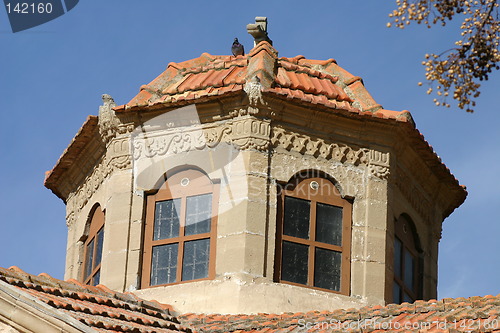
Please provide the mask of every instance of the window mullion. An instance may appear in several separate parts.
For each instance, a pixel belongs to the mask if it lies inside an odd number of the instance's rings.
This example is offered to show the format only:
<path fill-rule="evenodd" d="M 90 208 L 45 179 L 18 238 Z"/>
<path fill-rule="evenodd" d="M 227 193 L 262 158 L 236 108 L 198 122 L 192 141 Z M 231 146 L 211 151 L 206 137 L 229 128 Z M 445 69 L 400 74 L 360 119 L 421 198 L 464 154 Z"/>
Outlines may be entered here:
<path fill-rule="evenodd" d="M 308 268 L 308 285 L 314 286 L 315 258 L 315 251 L 316 229 L 316 210 L 317 204 L 315 201 L 311 201 L 310 208 L 309 235 L 309 239 L 312 243 L 309 245 Z"/>
<path fill-rule="evenodd" d="M 178 282 L 182 281 L 183 264 L 184 250 L 185 227 L 186 219 L 186 214 L 187 206 L 186 208 L 187 196 L 183 195 L 181 199 L 181 208 L 180 223 L 180 227 L 178 249 L 178 263 L 176 275 L 176 281 Z"/>
<path fill-rule="evenodd" d="M 98 241 L 97 232 L 94 236 L 94 240 L 93 247 L 92 252 L 93 250 L 93 254 L 91 266 L 92 276 L 94 272 L 94 266 L 96 261 L 97 253 L 97 243 Z"/>

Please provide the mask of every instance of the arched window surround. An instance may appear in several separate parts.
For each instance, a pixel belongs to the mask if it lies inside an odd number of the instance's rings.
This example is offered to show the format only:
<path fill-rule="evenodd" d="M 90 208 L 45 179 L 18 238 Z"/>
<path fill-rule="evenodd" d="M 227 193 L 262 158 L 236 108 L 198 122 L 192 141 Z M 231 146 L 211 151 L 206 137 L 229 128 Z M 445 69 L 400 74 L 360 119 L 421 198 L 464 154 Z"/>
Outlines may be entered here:
<path fill-rule="evenodd" d="M 342 197 L 337 183 L 325 173 L 315 170 L 307 170 L 296 174 L 289 182 L 278 184 L 278 205 L 276 243 L 275 270 L 274 281 L 347 295 L 350 293 L 350 269 L 352 214 L 352 201 Z M 302 235 L 298 235 L 291 227 L 296 222 L 289 222 L 292 216 L 290 207 L 297 206 L 307 206 L 308 212 L 300 213 L 304 215 L 304 221 L 308 218 L 307 226 L 294 229 L 304 229 Z M 325 222 L 325 211 L 336 212 L 336 235 L 340 241 L 332 241 L 323 235 L 329 228 L 324 226 L 330 222 Z M 323 282 L 331 279 L 326 272 L 321 272 L 319 260 L 323 257 L 332 258 L 331 262 L 339 276 L 335 275 L 335 279 L 339 279 L 329 285 Z M 298 274 L 292 270 L 289 262 L 294 246 L 304 253 L 302 262 L 298 265 L 303 272 L 297 273 L 303 277 L 295 278 Z"/>
<path fill-rule="evenodd" d="M 211 279 L 215 278 L 215 261 L 217 220 L 219 189 L 219 184 L 217 180 L 212 180 L 202 171 L 197 168 L 188 167 L 182 169 L 178 169 L 165 175 L 158 183 L 159 189 L 147 195 L 146 203 L 141 278 L 141 288 L 146 288 Z M 201 205 L 209 199 L 210 219 L 199 231 L 190 230 L 189 217 L 193 213 L 194 205 Z M 202 277 L 193 272 L 197 269 L 195 264 L 187 262 L 193 250 L 195 258 L 200 252 L 204 252 L 208 247 L 207 264 L 206 272 L 203 268 Z M 169 256 L 168 262 L 164 261 L 164 256 Z M 165 214 L 170 214 L 168 219 Z"/>

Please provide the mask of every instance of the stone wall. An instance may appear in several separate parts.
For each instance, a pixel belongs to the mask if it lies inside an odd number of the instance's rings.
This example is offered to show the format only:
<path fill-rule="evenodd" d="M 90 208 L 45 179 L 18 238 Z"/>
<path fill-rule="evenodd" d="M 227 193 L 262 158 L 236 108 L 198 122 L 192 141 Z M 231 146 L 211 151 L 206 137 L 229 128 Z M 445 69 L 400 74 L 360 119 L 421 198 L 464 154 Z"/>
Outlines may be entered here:
<path fill-rule="evenodd" d="M 89 145 L 82 153 L 82 160 L 88 162 L 71 170 L 67 174 L 84 174 L 67 197 L 68 248 L 65 278 L 81 278 L 83 250 L 91 210 L 98 203 L 105 212 L 105 235 L 102 264 L 101 282 L 111 289 L 135 292 L 141 297 L 171 304 L 180 311 L 212 313 L 243 313 L 321 310 L 383 304 L 392 300 L 392 251 L 395 219 L 403 213 L 410 215 L 415 223 L 425 254 L 424 298 L 435 298 L 437 278 L 437 252 L 443 208 L 431 198 L 432 188 L 426 183 L 433 180 L 424 162 L 413 168 L 415 157 L 403 151 L 404 139 L 390 123 L 351 119 L 319 111 L 311 118 L 311 110 L 298 106 L 268 103 L 264 106 L 243 108 L 237 106 L 239 101 L 229 101 L 225 106 L 208 104 L 164 112 L 157 112 L 141 117 L 137 114 L 119 119 L 101 109 L 101 122 L 97 141 Z M 273 282 L 275 254 L 277 183 L 289 181 L 295 174 L 305 170 L 321 171 L 335 181 L 341 196 L 353 201 L 352 220 L 350 296 Z M 168 172 L 193 165 L 221 184 L 216 246 L 216 279 L 139 290 L 146 195 L 157 189 Z"/>

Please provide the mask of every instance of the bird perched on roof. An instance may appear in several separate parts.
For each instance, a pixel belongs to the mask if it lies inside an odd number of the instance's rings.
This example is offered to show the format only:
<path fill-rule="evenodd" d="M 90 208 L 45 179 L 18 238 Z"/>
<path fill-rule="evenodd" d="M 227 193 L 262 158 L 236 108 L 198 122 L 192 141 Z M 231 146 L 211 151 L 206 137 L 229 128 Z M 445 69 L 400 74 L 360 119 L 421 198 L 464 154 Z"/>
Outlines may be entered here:
<path fill-rule="evenodd" d="M 231 49 L 234 56 L 242 55 L 246 54 L 244 52 L 244 47 L 243 45 L 239 43 L 238 38 L 235 38 Z"/>

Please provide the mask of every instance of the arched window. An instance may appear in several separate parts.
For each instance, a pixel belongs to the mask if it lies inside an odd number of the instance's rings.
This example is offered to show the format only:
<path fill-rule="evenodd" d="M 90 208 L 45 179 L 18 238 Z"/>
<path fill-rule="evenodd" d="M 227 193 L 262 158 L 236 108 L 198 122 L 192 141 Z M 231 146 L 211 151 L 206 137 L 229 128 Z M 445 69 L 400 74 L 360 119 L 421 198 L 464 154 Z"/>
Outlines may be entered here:
<path fill-rule="evenodd" d="M 91 285 L 98 285 L 100 282 L 100 273 L 102 254 L 104 235 L 104 212 L 98 206 L 94 208 L 90 221 L 89 233 L 84 245 L 84 251 L 83 272 L 82 279 L 83 283 Z"/>
<path fill-rule="evenodd" d="M 395 226 L 394 249 L 394 271 L 393 294 L 393 303 L 412 302 L 422 297 L 420 291 L 422 286 L 421 271 L 422 262 L 420 254 L 421 251 L 419 241 L 414 224 L 407 215 L 401 215 L 396 221 Z"/>
<path fill-rule="evenodd" d="M 326 178 L 314 177 L 316 178 L 297 179 L 292 182 L 280 187 L 278 211 L 277 242 L 275 280 L 282 282 L 332 291 L 349 295 L 350 285 L 351 216 L 352 206 L 350 202 L 342 198 L 332 182 Z"/>
<path fill-rule="evenodd" d="M 142 287 L 171 284 L 186 281 L 215 278 L 215 249 L 218 196 L 218 184 L 213 184 L 207 176 L 199 171 L 191 169 L 179 172 L 168 178 L 156 194 L 147 196 L 147 201 L 142 278 Z"/>

